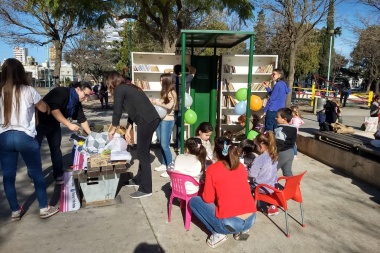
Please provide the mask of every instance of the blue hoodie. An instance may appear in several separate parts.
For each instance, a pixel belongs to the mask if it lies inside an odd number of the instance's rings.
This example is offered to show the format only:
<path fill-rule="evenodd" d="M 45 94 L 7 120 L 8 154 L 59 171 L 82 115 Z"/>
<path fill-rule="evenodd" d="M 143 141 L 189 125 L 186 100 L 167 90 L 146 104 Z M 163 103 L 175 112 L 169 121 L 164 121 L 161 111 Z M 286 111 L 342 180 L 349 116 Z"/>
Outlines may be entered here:
<path fill-rule="evenodd" d="M 277 111 L 280 109 L 285 107 L 287 94 L 291 91 L 290 90 L 285 82 L 281 80 L 278 80 L 271 91 L 270 87 L 266 88 L 266 89 L 270 97 L 264 109 L 265 114 L 268 110 L 271 111 Z"/>

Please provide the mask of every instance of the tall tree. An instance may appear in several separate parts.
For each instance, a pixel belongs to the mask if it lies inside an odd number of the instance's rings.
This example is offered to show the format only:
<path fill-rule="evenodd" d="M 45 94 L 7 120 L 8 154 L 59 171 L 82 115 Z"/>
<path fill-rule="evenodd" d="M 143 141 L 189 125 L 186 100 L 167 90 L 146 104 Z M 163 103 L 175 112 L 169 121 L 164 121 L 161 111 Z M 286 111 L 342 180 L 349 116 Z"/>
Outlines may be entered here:
<path fill-rule="evenodd" d="M 52 43 L 55 48 L 55 58 L 54 75 L 59 77 L 62 57 L 62 52 L 68 39 L 77 36 L 84 28 L 101 27 L 108 22 L 112 22 L 112 11 L 120 4 L 120 0 L 109 1 L 97 0 L 83 0 L 79 1 L 69 0 L 0 0 L 0 23 L 2 27 L 0 31 L 0 37 L 12 44 L 18 45 L 31 44 L 42 46 Z"/>
<path fill-rule="evenodd" d="M 331 68 L 331 81 L 334 82 L 336 78 L 341 72 L 344 67 L 348 64 L 349 60 L 344 57 L 344 56 L 337 53 L 335 53 L 332 55 Z"/>
<path fill-rule="evenodd" d="M 263 55 L 267 54 L 268 50 L 267 27 L 266 29 L 264 10 L 260 10 L 258 14 L 258 20 L 256 26 L 254 27 L 255 35 L 255 44 L 254 42 L 255 48 L 255 54 L 259 55 Z"/>
<path fill-rule="evenodd" d="M 91 75 L 93 79 L 98 83 L 104 75 L 104 73 L 113 70 L 115 65 L 118 61 L 120 57 L 119 54 L 118 49 L 116 48 L 110 43 L 105 42 L 105 34 L 101 31 L 91 30 L 87 30 L 83 35 L 73 38 L 65 51 L 64 58 L 68 63 L 72 63 L 75 69 L 78 71 L 82 78 L 87 74 Z"/>
<path fill-rule="evenodd" d="M 253 6 L 252 1 L 248 0 L 194 0 L 190 1 L 172 0 L 142 0 L 138 1 L 132 0 L 125 0 L 127 12 L 120 14 L 116 14 L 119 19 L 126 18 L 135 20 L 145 31 L 151 35 L 153 39 L 159 43 L 162 48 L 163 52 L 174 52 L 176 40 L 179 36 L 182 29 L 190 29 L 197 26 L 212 10 L 216 9 L 220 10 L 226 8 L 229 14 L 233 13 L 237 13 L 240 19 L 244 21 L 253 17 Z"/>
<path fill-rule="evenodd" d="M 380 77 L 380 51 L 375 49 L 379 48 L 378 47 L 380 39 L 380 26 L 374 25 L 362 30 L 358 41 L 353 51 L 350 55 L 352 58 L 354 65 L 359 67 L 364 73 L 364 78 L 368 79 L 370 84 L 377 81 L 376 89 L 376 93 L 380 92 L 379 91 L 378 81 Z M 367 91 L 369 91 L 372 86 L 368 84 Z"/>
<path fill-rule="evenodd" d="M 294 80 L 295 72 L 296 53 L 299 46 L 305 36 L 313 30 L 315 26 L 321 22 L 325 16 L 331 0 L 274 0 L 263 4 L 263 8 L 271 11 L 275 15 L 281 17 L 286 32 L 284 35 L 285 44 L 289 49 L 289 56 L 288 79 L 289 88 L 292 89 Z M 289 94 L 287 98 L 287 105 L 290 105 L 291 95 Z M 333 0 L 334 4 L 337 1 Z"/>
<path fill-rule="evenodd" d="M 322 29 L 321 35 L 321 39 L 322 45 L 320 52 L 319 65 L 319 75 L 325 77 L 327 77 L 328 69 L 328 63 L 330 55 L 329 56 L 330 48 L 330 41 L 332 42 L 331 45 L 331 49 L 333 52 L 334 46 L 334 38 L 333 34 L 331 34 L 334 29 L 335 24 L 334 23 L 334 8 L 335 8 L 333 0 L 329 0 L 328 12 L 327 19 L 327 25 L 325 29 Z"/>

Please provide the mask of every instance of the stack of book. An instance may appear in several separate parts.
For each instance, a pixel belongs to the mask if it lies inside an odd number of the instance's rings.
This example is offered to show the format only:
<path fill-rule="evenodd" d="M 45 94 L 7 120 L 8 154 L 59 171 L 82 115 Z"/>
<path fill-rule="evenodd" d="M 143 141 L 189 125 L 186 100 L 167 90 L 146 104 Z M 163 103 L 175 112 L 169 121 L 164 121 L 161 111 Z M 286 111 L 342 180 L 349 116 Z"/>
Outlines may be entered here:
<path fill-rule="evenodd" d="M 234 66 L 226 64 L 224 64 L 223 67 L 223 72 L 226 73 L 236 73 L 236 70 Z"/>
<path fill-rule="evenodd" d="M 236 106 L 236 102 L 234 98 L 232 96 L 226 95 L 224 96 L 223 97 L 223 107 L 229 108 L 233 107 L 232 108 Z"/>
<path fill-rule="evenodd" d="M 258 70 L 257 68 L 256 73 L 271 73 L 273 70 L 273 64 L 275 63 L 273 63 L 263 66 L 258 67 Z"/>
<path fill-rule="evenodd" d="M 251 87 L 251 91 L 264 91 L 266 90 L 263 84 L 264 83 L 253 83 Z"/>
<path fill-rule="evenodd" d="M 138 65 L 134 65 L 133 68 L 134 71 L 144 71 L 155 72 L 159 72 L 159 70 L 158 66 L 154 65 L 144 64 L 136 64 Z"/>
<path fill-rule="evenodd" d="M 149 83 L 150 82 L 146 80 L 142 80 L 136 79 L 135 81 L 135 85 L 139 87 L 144 90 L 149 90 L 151 89 Z"/>
<path fill-rule="evenodd" d="M 234 87 L 232 83 L 228 83 L 226 78 L 225 80 L 224 78 L 224 81 L 222 85 L 222 90 L 225 91 L 235 91 Z"/>

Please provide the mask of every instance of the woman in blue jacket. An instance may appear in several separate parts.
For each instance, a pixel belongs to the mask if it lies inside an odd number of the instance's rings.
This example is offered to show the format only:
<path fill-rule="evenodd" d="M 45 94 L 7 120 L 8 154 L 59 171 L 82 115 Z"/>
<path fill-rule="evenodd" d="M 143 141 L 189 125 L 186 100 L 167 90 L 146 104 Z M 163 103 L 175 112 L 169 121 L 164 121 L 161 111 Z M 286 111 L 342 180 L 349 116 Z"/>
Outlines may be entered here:
<path fill-rule="evenodd" d="M 265 117 L 265 131 L 273 131 L 277 126 L 276 119 L 277 112 L 280 108 L 284 108 L 286 104 L 286 99 L 287 95 L 290 91 L 284 79 L 284 73 L 282 69 L 274 69 L 272 73 L 272 79 L 275 83 L 272 90 L 268 82 L 263 82 L 264 87 L 265 85 L 266 90 L 270 96 L 266 105 L 264 109 L 264 113 L 262 117 Z"/>

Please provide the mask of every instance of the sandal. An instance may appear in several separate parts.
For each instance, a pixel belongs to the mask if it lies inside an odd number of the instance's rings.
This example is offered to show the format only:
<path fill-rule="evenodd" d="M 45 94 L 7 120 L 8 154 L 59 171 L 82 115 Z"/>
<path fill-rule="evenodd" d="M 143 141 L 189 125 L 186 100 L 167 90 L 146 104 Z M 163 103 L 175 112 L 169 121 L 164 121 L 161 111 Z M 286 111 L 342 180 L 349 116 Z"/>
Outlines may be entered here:
<path fill-rule="evenodd" d="M 211 248 L 215 248 L 224 243 L 228 238 L 228 236 L 223 234 L 218 234 L 218 233 L 210 236 L 206 241 L 206 242 Z"/>

